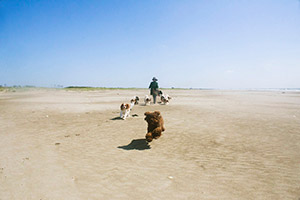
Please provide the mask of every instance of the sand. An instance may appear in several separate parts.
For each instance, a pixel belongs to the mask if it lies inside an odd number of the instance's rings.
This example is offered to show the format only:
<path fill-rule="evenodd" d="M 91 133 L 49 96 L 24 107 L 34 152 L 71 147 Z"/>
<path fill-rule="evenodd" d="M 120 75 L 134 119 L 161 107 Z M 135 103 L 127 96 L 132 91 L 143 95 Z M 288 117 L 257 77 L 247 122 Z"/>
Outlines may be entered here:
<path fill-rule="evenodd" d="M 123 102 L 128 102 L 135 94 L 142 98 L 149 90 L 120 90 L 74 91 L 37 89 L 28 91 L 0 92 L 0 200 L 23 199 L 49 200 L 74 199 L 129 199 L 133 200 L 150 199 L 229 199 L 300 199 L 300 92 L 264 91 L 164 90 L 173 97 L 169 105 L 155 105 L 145 106 L 142 100 L 131 112 L 132 116 L 124 120 L 119 120 L 119 105 Z M 144 138 L 147 126 L 143 112 L 159 110 L 164 118 L 166 130 L 159 139 L 147 144 Z"/>

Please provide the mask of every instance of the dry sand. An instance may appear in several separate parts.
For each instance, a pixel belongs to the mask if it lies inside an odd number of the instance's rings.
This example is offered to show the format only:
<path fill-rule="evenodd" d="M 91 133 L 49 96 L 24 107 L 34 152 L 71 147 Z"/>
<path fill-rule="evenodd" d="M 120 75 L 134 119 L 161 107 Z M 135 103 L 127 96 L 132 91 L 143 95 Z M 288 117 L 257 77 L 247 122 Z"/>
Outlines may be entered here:
<path fill-rule="evenodd" d="M 132 96 L 137 95 L 143 97 L 149 90 L 109 90 L 89 91 L 33 90 L 32 91 L 0 92 L 0 200 L 20 199 L 41 200 L 106 199 L 128 199 L 132 200 L 151 199 L 254 199 L 300 199 L 300 92 L 265 91 L 212 91 L 190 90 L 166 90 L 173 98 L 170 105 L 156 105 L 144 106 L 142 101 L 130 113 L 138 115 L 124 120 L 118 120 L 120 103 L 129 101 Z M 166 130 L 161 138 L 148 144 L 144 140 L 147 125 L 144 119 L 144 111 L 160 110 L 164 119 Z"/>

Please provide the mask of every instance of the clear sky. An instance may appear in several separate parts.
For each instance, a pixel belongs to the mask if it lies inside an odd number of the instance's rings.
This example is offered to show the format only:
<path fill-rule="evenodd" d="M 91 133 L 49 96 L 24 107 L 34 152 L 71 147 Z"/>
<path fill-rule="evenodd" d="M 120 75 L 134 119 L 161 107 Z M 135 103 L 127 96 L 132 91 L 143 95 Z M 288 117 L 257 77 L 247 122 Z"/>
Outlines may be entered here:
<path fill-rule="evenodd" d="M 0 0 L 0 85 L 28 85 L 52 87 L 56 85 L 70 86 L 74 85 L 108 87 L 148 87 L 153 76 L 158 77 L 159 87 L 230 88 L 259 88 L 300 87 L 300 0 L 292 0 L 159 0 L 37 0 L 24 1 L 14 0 Z"/>

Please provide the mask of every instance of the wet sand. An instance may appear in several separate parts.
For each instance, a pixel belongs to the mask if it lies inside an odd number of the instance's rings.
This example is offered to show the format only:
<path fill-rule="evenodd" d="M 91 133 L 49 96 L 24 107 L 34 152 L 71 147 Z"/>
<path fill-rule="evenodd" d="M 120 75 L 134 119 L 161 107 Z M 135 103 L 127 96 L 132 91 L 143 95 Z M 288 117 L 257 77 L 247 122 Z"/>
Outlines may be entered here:
<path fill-rule="evenodd" d="M 262 91 L 175 90 L 164 90 L 173 97 L 169 105 L 157 105 L 144 106 L 143 99 L 149 90 L 117 90 L 75 91 L 37 89 L 28 91 L 0 92 L 0 199 L 41 199 L 45 200 L 64 199 L 179 199 L 248 199 L 300 199 L 300 92 Z M 159 110 L 164 118 L 166 130 L 160 138 L 148 144 L 144 138 L 148 126 L 144 118 L 144 112 Z M 132 116 L 124 120 L 119 120 L 119 107 L 122 102 L 128 102 L 135 94 L 141 98 L 140 104 L 135 106 L 131 112 Z"/>

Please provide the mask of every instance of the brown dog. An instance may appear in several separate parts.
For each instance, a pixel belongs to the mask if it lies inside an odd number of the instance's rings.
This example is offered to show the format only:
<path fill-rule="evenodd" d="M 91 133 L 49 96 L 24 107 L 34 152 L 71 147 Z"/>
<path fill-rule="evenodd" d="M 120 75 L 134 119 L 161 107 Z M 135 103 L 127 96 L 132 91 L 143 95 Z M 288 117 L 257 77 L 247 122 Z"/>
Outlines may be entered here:
<path fill-rule="evenodd" d="M 144 115 L 146 116 L 145 119 L 147 121 L 148 125 L 147 132 L 146 137 L 145 135 L 147 141 L 150 142 L 154 139 L 158 139 L 161 135 L 161 134 L 164 130 L 165 132 L 164 123 L 162 116 L 161 116 L 159 111 L 154 111 L 156 112 L 145 112 Z"/>

